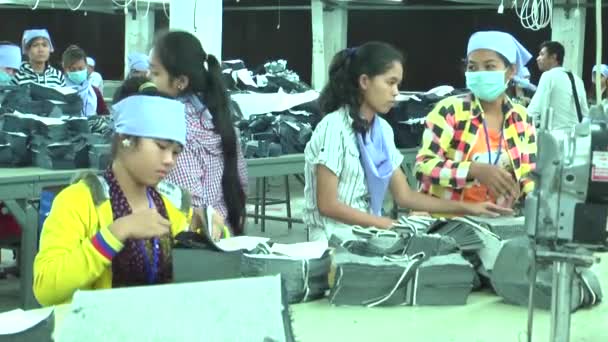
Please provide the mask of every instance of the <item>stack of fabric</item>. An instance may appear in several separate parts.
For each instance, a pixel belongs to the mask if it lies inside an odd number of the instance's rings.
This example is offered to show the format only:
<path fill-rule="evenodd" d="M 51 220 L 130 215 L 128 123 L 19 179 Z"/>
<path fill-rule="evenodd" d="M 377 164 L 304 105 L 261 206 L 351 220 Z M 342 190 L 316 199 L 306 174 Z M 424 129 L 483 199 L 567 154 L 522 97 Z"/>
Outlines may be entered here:
<path fill-rule="evenodd" d="M 2 128 L 0 136 L 0 163 L 9 166 L 35 166 L 52 169 L 67 169 L 97 167 L 105 167 L 109 161 L 110 149 L 110 137 L 108 133 L 100 130 L 93 131 L 92 127 L 98 124 L 95 117 L 88 118 L 64 116 L 57 118 L 15 112 L 2 116 Z M 9 155 L 13 160 L 8 160 Z"/>
<path fill-rule="evenodd" d="M 334 259 L 335 267 L 334 283 L 331 289 L 329 297 L 331 303 L 337 305 L 364 305 L 369 307 L 378 306 L 403 305 L 465 305 L 473 286 L 474 272 L 472 265 L 458 254 L 451 254 L 426 258 L 423 253 L 410 256 L 381 256 L 371 257 L 354 254 L 342 248 L 338 248 Z"/>
<path fill-rule="evenodd" d="M 432 220 L 409 219 L 410 224 L 419 223 L 412 230 L 407 219 L 403 219 L 404 224 L 390 231 L 355 227 L 349 232 L 341 232 L 331 237 L 330 244 L 337 248 L 332 279 L 334 279 L 329 301 L 337 305 L 459 305 L 464 304 L 473 287 L 475 279 L 474 267 L 460 255 L 456 241 L 452 238 L 434 234 L 425 234 L 423 226 L 428 225 Z"/>
<path fill-rule="evenodd" d="M 241 134 L 241 145 L 246 158 L 256 158 L 273 157 L 285 154 L 302 153 L 312 134 L 314 128 L 320 119 L 320 111 L 317 101 L 319 94 L 301 81 L 299 75 L 288 69 L 286 60 L 271 61 L 253 71 L 248 70 L 242 60 L 224 61 L 223 66 L 224 81 L 231 95 L 233 111 Z"/>
<path fill-rule="evenodd" d="M 243 276 L 262 276 L 280 274 L 286 291 L 289 303 L 298 303 L 323 298 L 328 288 L 328 275 L 330 270 L 331 260 L 327 242 L 305 242 L 307 243 L 260 245 L 252 251 L 244 254 L 241 260 L 241 271 Z"/>
<path fill-rule="evenodd" d="M 3 93 L 3 100 L 0 109 L 0 113 L 11 113 L 15 111 L 49 117 L 60 117 L 65 115 L 72 116 L 79 116 L 82 110 L 83 104 L 82 100 L 76 91 L 70 88 L 53 88 L 33 83 L 23 86 L 16 86 L 1 87 L 0 92 Z"/>
<path fill-rule="evenodd" d="M 467 93 L 467 89 L 455 89 L 449 86 L 441 86 L 425 92 L 410 92 L 404 93 L 397 98 L 397 103 L 385 117 L 393 129 L 395 138 L 395 143 L 398 148 L 412 148 L 420 146 L 425 126 L 425 118 L 433 109 L 438 102 L 450 96 Z"/>

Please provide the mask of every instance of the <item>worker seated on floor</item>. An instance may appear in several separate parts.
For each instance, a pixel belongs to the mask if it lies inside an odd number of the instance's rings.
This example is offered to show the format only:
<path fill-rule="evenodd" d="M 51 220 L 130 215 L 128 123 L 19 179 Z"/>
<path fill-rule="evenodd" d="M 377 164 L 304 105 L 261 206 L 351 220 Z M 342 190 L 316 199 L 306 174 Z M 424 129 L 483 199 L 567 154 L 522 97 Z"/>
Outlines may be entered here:
<path fill-rule="evenodd" d="M 507 84 L 533 56 L 509 34 L 495 31 L 473 33 L 468 44 L 466 82 L 472 94 L 450 97 L 439 102 L 426 119 L 426 127 L 421 148 L 417 156 L 416 170 L 422 191 L 436 197 L 472 203 L 492 202 L 501 206 L 511 208 L 534 188 L 529 176 L 535 165 L 536 153 L 535 128 L 525 108 L 512 102 L 505 93 Z"/>
<path fill-rule="evenodd" d="M 172 281 L 172 237 L 189 227 L 195 231 L 204 225 L 198 210 L 195 215 L 183 199 L 184 191 L 177 187 L 157 186 L 173 166 L 186 141 L 186 126 L 184 104 L 149 91 L 144 94 L 129 96 L 115 105 L 115 135 L 113 143 L 113 162 L 101 177 L 90 174 L 60 192 L 55 199 L 50 213 L 44 224 L 40 241 L 40 248 L 34 263 L 34 293 L 38 301 L 45 306 L 69 302 L 76 290 L 95 289 L 168 283 Z M 217 240 L 222 233 L 222 225 L 215 222 L 212 235 Z"/>
<path fill-rule="evenodd" d="M 394 223 L 392 219 L 382 216 L 382 205 L 388 188 L 400 207 L 432 212 L 448 212 L 456 214 L 489 215 L 510 212 L 490 203 L 465 204 L 461 202 L 439 199 L 410 190 L 401 167 L 403 157 L 396 147 L 391 127 L 381 116 L 389 111 L 395 102 L 403 75 L 403 55 L 386 43 L 370 42 L 359 47 L 343 50 L 333 57 L 329 72 L 329 82 L 320 94 L 320 102 L 324 117 L 315 130 L 305 150 L 305 198 L 304 221 L 311 233 L 311 240 L 327 239 L 338 229 L 350 229 L 352 225 L 390 229 Z"/>

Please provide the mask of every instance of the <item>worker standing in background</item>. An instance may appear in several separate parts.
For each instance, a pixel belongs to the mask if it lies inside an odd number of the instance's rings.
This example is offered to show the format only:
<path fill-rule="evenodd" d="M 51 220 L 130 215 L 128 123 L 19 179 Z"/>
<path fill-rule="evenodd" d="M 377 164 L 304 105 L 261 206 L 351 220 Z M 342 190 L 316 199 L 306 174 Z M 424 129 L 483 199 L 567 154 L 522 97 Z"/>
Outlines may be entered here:
<path fill-rule="evenodd" d="M 46 29 L 33 29 L 24 31 L 22 42 L 22 54 L 28 57 L 28 61 L 22 64 L 18 72 L 16 73 L 14 83 L 18 85 L 22 85 L 30 83 L 35 83 L 52 87 L 60 87 L 65 86 L 65 78 L 62 72 L 49 64 L 50 54 L 54 52 L 54 48 L 49 34 Z"/>
<path fill-rule="evenodd" d="M 588 106 L 586 93 L 584 84 L 581 78 L 562 67 L 566 51 L 561 43 L 554 41 L 542 43 L 537 60 L 538 67 L 543 73 L 540 79 L 537 90 L 528 107 L 528 112 L 535 120 L 537 126 L 542 122 L 549 109 L 553 108 L 553 117 L 550 129 L 566 129 L 572 127 L 588 114 Z"/>
<path fill-rule="evenodd" d="M 589 93 L 589 104 L 598 104 L 604 102 L 608 99 L 608 65 L 603 64 L 598 68 L 597 64 L 593 66 L 591 78 L 592 86 Z M 600 78 L 601 96 L 598 102 L 596 98 L 596 90 L 595 86 L 596 82 L 596 74 L 598 70 L 601 75 Z"/>
<path fill-rule="evenodd" d="M 147 77 L 150 67 L 149 56 L 142 53 L 135 52 L 128 55 L 128 66 L 129 70 L 127 78 L 138 77 Z"/>
<path fill-rule="evenodd" d="M 83 102 L 82 115 L 86 117 L 96 115 L 109 114 L 109 110 L 106 105 L 100 90 L 90 84 L 88 77 L 88 71 L 86 63 L 86 52 L 76 45 L 72 45 L 67 48 L 62 57 L 62 64 L 67 76 L 66 85 L 78 91 L 78 93 Z"/>
<path fill-rule="evenodd" d="M 87 57 L 86 62 L 87 62 L 88 76 L 89 81 L 92 86 L 98 88 L 103 95 L 103 78 L 100 73 L 96 72 L 95 69 L 96 65 L 96 61 L 91 57 Z"/>

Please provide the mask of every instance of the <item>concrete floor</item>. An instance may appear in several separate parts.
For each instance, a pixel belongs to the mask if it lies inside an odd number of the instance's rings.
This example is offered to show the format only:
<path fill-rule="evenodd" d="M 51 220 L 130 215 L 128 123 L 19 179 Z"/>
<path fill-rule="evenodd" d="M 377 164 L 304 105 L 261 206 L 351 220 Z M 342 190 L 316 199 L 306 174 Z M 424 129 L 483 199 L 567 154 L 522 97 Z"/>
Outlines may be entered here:
<path fill-rule="evenodd" d="M 467 305 L 451 307 L 395 307 L 385 308 L 333 307 L 325 300 L 291 306 L 293 326 L 298 341 L 331 342 L 352 341 L 462 342 L 514 342 L 525 341 L 527 312 L 525 308 L 504 304 L 500 298 L 488 292 L 477 292 L 470 295 Z M 608 304 L 603 303 L 591 309 L 580 310 L 572 315 L 571 342 L 608 342 L 608 330 L 605 325 L 608 320 Z M 298 242 L 307 240 L 303 225 L 297 224 L 289 231 L 285 223 L 268 221 L 266 234 L 262 234 L 259 226 L 248 220 L 247 231 L 248 235 L 267 236 L 281 242 Z M 19 283 L 14 277 L 7 280 L 0 280 L 0 312 L 17 308 Z M 533 341 L 549 341 L 550 316 L 548 312 L 535 310 L 535 327 Z M 301 209 L 303 204 L 302 187 L 294 178 L 292 186 L 292 208 L 294 217 L 301 217 Z M 608 291 L 608 254 L 604 254 L 597 270 L 603 286 L 604 291 Z M 271 196 L 279 198 L 283 197 L 282 179 L 270 181 Z M 278 205 L 267 208 L 268 214 L 279 215 L 284 213 L 284 206 Z M 10 259 L 10 254 L 4 253 L 3 258 L 4 262 Z"/>

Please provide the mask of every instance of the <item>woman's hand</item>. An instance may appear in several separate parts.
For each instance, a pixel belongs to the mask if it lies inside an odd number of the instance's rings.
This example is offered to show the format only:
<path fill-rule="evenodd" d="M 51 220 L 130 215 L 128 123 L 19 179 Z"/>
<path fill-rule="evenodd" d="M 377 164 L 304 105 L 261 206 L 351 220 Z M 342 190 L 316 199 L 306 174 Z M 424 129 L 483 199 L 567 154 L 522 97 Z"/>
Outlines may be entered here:
<path fill-rule="evenodd" d="M 490 202 L 484 202 L 482 203 L 463 203 L 464 205 L 465 212 L 467 215 L 478 216 L 484 216 L 497 217 L 503 215 L 508 215 L 513 214 L 513 209 L 509 208 L 502 207 Z"/>
<path fill-rule="evenodd" d="M 214 241 L 219 241 L 223 234 L 225 225 L 225 220 L 217 211 L 213 210 L 212 221 L 212 229 L 210 238 Z M 192 231 L 196 231 L 199 228 L 203 230 L 205 235 L 209 231 L 207 227 L 206 217 L 207 217 L 206 213 L 200 208 L 195 208 L 193 211 L 192 221 L 190 226 Z"/>
<path fill-rule="evenodd" d="M 159 214 L 155 208 L 147 209 L 119 218 L 110 225 L 109 230 L 119 241 L 123 242 L 128 239 L 147 239 L 155 237 L 158 237 L 170 234 L 171 223 Z"/>
<path fill-rule="evenodd" d="M 390 229 L 394 227 L 395 221 L 389 218 L 385 217 L 378 217 L 377 223 L 375 225 L 376 228 L 383 229 Z"/>
<path fill-rule="evenodd" d="M 470 175 L 484 185 L 488 187 L 490 193 L 494 198 L 498 198 L 502 196 L 508 197 L 517 198 L 519 194 L 519 185 L 513 178 L 509 172 L 497 166 L 479 163 L 471 163 Z"/>

